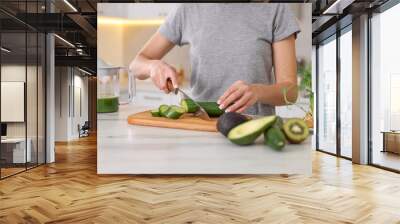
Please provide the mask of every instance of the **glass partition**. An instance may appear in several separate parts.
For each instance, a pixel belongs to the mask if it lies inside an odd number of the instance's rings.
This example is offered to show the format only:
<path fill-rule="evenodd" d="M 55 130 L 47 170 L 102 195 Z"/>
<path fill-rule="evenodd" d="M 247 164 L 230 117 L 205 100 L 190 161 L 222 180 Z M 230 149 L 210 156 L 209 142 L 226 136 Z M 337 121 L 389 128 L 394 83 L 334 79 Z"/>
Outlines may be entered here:
<path fill-rule="evenodd" d="M 400 102 L 399 98 L 400 94 L 400 65 L 399 60 L 400 44 L 398 40 L 400 32 L 400 28 L 398 24 L 400 20 L 400 3 L 381 13 L 373 15 L 371 19 L 371 38 L 372 42 L 371 55 L 371 81 L 370 116 L 371 123 L 370 130 L 371 143 L 370 159 L 372 164 L 400 171 Z"/>
<path fill-rule="evenodd" d="M 343 32 L 340 37 L 340 154 L 345 157 L 352 158 L 352 37 L 351 26 L 348 26 Z"/>
<path fill-rule="evenodd" d="M 1 91 L 0 103 L 1 138 L 0 151 L 0 179 L 29 169 L 45 162 L 45 63 L 46 55 L 45 48 L 46 40 L 44 34 L 6 14 L 0 12 L 0 44 L 1 48 L 0 67 L 0 87 Z M 25 1 L 19 1 L 17 13 L 37 13 L 43 11 L 39 4 L 43 5 L 44 1 L 30 1 L 28 8 Z M 0 6 L 5 6 L 6 2 L 1 2 Z M 6 5 L 11 7 L 16 5 Z"/>
<path fill-rule="evenodd" d="M 26 170 L 26 162 L 30 162 L 31 151 L 26 151 L 27 143 L 26 139 L 27 130 L 25 113 L 26 81 L 27 68 L 26 63 L 27 54 L 26 49 L 26 32 L 16 32 L 4 33 L 4 31 L 1 35 L 2 56 L 1 57 L 1 104 L 0 108 L 1 112 L 1 122 L 4 128 L 1 141 L 1 175 L 4 177 Z"/>
<path fill-rule="evenodd" d="M 318 112 L 317 116 L 318 122 L 318 135 L 317 144 L 318 149 L 327 152 L 336 154 L 336 116 L 336 76 L 337 78 L 336 69 L 336 36 L 333 36 L 325 42 L 319 45 L 318 50 L 318 90 L 318 106 L 317 110 Z"/>

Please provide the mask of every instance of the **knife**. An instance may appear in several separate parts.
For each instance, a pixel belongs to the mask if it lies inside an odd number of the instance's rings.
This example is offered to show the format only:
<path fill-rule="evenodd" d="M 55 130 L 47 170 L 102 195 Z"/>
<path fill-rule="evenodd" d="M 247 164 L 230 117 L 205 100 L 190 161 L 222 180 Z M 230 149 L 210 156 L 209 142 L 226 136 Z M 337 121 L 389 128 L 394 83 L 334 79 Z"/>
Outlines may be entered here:
<path fill-rule="evenodd" d="M 192 100 L 197 107 L 198 109 L 194 112 L 194 116 L 196 116 L 204 120 L 211 120 L 207 113 L 204 109 L 204 108 L 200 106 L 197 102 L 192 99 L 183 91 L 178 87 L 176 88 L 174 88 L 171 80 L 169 79 L 167 79 L 167 85 L 168 89 L 173 91 L 175 95 L 179 92 L 181 93 L 184 99 L 187 99 Z"/>

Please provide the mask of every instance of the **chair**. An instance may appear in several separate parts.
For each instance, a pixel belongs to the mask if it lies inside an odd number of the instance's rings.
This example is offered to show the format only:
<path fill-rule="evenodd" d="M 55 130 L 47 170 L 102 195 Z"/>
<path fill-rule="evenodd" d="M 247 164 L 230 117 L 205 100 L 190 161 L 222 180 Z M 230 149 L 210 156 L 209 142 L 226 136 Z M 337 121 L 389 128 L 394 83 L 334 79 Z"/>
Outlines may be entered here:
<path fill-rule="evenodd" d="M 79 138 L 83 137 L 87 137 L 89 134 L 90 125 L 89 121 L 85 121 L 85 122 L 81 127 L 78 123 L 78 128 Z"/>

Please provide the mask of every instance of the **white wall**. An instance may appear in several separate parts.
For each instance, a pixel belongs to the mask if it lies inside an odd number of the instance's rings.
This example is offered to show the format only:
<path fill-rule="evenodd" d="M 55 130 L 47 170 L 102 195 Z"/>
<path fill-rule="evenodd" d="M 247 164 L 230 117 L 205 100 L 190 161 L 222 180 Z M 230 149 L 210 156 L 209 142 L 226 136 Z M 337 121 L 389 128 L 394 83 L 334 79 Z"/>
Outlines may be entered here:
<path fill-rule="evenodd" d="M 124 27 L 117 25 L 100 25 L 99 23 L 97 30 L 97 35 L 98 57 L 102 59 L 105 62 L 110 65 L 117 66 L 124 66 L 123 53 L 123 35 Z"/>
<path fill-rule="evenodd" d="M 111 66 L 116 66 L 127 67 L 139 51 L 149 39 L 157 30 L 159 26 L 158 24 L 147 25 L 127 24 L 122 23 L 118 24 L 105 24 L 99 23 L 97 31 L 98 35 L 98 57 Z M 126 4 L 122 3 L 118 4 L 114 3 L 112 4 L 102 3 L 98 5 L 98 16 L 113 17 L 120 19 L 133 19 L 137 20 L 146 19 L 150 19 L 150 20 L 163 18 L 177 6 L 177 4 L 152 4 L 144 3 Z M 164 58 L 166 62 L 176 66 L 182 66 L 188 75 L 190 74 L 189 47 L 187 46 L 181 47 L 176 47 L 169 52 Z M 146 84 L 149 80 L 137 82 L 138 85 Z M 183 84 L 187 86 L 187 82 Z M 185 80 L 188 81 L 189 77 Z"/>
<path fill-rule="evenodd" d="M 26 120 L 22 122 L 7 122 L 7 137 L 12 138 L 19 138 L 27 136 L 31 143 L 30 147 L 32 152 L 32 161 L 36 162 L 37 154 L 35 153 L 39 153 L 39 163 L 44 163 L 44 149 L 45 145 L 44 138 L 45 130 L 44 132 L 45 119 L 43 111 L 44 109 L 44 95 L 45 91 L 43 87 L 44 85 L 44 75 L 41 67 L 17 64 L 5 64 L 1 66 L 1 81 L 11 81 L 24 82 L 26 86 L 26 107 L 22 106 L 20 109 L 22 113 L 26 113 Z M 2 107 L 1 111 L 14 109 L 9 107 L 6 108 Z M 23 95 L 25 93 L 21 90 Z M 3 98 L 8 96 L 2 96 Z M 13 111 L 6 111 L 9 112 Z"/>
<path fill-rule="evenodd" d="M 68 126 L 69 106 L 68 102 L 69 98 L 68 94 L 69 90 L 68 91 L 70 81 L 69 70 L 67 67 L 56 67 L 55 70 L 55 141 L 68 141 Z"/>
<path fill-rule="evenodd" d="M 74 104 L 74 108 L 72 108 L 71 131 L 70 135 L 71 135 L 73 139 L 77 138 L 79 137 L 78 126 L 78 125 L 82 126 L 86 120 L 87 122 L 88 120 L 88 78 L 80 75 L 82 74 L 80 73 L 76 74 L 76 70 L 75 69 L 74 81 L 73 86 L 74 84 L 74 91 L 75 92 L 71 93 L 75 95 L 70 97 L 74 99 L 74 102 L 70 104 Z"/>
<path fill-rule="evenodd" d="M 301 32 L 297 35 L 296 44 L 296 52 L 297 58 L 304 59 L 307 63 L 311 63 L 312 43 L 312 24 L 311 26 L 312 18 L 312 12 L 311 14 L 312 3 L 291 3 L 290 6 L 293 11 L 295 16 L 297 19 Z"/>
<path fill-rule="evenodd" d="M 2 65 L 1 68 L 1 81 L 12 81 L 25 82 L 26 84 L 25 76 L 27 71 L 29 75 L 30 74 L 34 72 L 36 75 L 36 67 L 31 66 L 25 67 L 25 65 L 14 65 L 11 64 L 7 65 Z M 8 137 L 25 137 L 25 122 L 8 122 L 7 129 L 7 133 Z M 34 93 L 27 93 L 27 98 L 28 96 L 27 102 L 31 102 L 34 101 L 30 98 L 35 97 L 36 99 L 36 88 Z M 30 122 L 35 119 L 36 119 L 36 115 L 35 113 L 33 118 L 32 116 L 34 114 L 27 114 L 28 118 L 29 123 Z M 7 110 L 7 108 L 1 108 L 1 110 Z M 28 129 L 29 128 L 33 125 L 28 125 Z M 34 106 L 36 107 L 36 103 Z"/>
<path fill-rule="evenodd" d="M 69 67 L 56 67 L 55 100 L 55 141 L 69 141 L 78 138 L 78 124 L 83 125 L 84 122 L 88 120 L 88 78 L 84 76 L 79 70 Z M 82 114 L 80 113 L 79 106 L 81 104 Z M 81 97 L 77 97 L 79 89 Z"/>

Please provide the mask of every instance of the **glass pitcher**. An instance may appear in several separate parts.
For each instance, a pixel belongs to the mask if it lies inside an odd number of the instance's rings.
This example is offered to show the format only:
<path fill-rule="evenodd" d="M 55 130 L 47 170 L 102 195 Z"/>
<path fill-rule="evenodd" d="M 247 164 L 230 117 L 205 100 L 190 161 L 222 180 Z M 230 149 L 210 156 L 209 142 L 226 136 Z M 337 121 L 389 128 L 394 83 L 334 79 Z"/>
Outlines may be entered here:
<path fill-rule="evenodd" d="M 127 68 L 121 67 L 106 67 L 102 68 L 98 68 L 97 85 L 97 113 L 103 113 L 118 112 L 119 105 L 126 104 L 131 102 L 135 94 L 135 79 L 132 73 Z"/>

